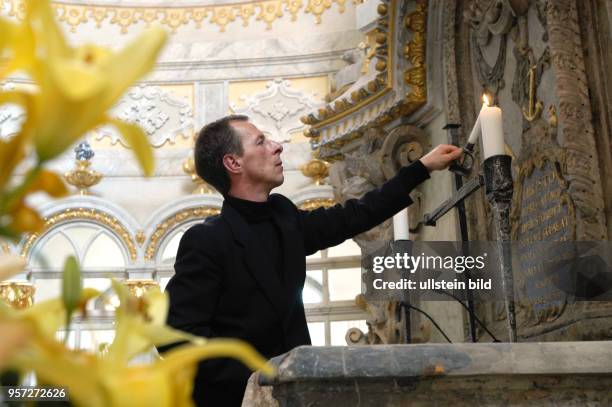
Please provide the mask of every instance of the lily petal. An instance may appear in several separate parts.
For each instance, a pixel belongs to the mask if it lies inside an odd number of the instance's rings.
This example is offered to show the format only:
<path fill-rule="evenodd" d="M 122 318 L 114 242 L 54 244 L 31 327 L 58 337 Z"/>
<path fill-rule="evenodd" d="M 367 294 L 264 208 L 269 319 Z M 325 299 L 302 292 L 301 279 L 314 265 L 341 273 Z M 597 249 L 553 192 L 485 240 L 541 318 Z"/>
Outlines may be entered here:
<path fill-rule="evenodd" d="M 26 194 L 29 194 L 40 191 L 45 192 L 55 198 L 65 197 L 69 192 L 67 187 L 60 175 L 52 171 L 42 169 L 38 174 L 36 178 L 27 190 Z"/>
<path fill-rule="evenodd" d="M 153 175 L 154 169 L 154 160 L 153 151 L 147 138 L 141 128 L 134 124 L 126 123 L 114 118 L 108 118 L 108 122 L 116 128 L 120 132 L 128 146 L 133 149 L 135 155 L 146 177 Z"/>
<path fill-rule="evenodd" d="M 62 59 L 50 65 L 54 80 L 60 91 L 68 98 L 76 101 L 91 98 L 104 92 L 109 85 L 104 77 L 98 69 L 88 66 L 80 61 L 73 59 Z"/>
<path fill-rule="evenodd" d="M 38 213 L 38 212 L 21 202 L 12 212 L 12 220 L 10 226 L 11 230 L 21 233 L 31 232 L 35 233 L 41 231 L 44 227 L 45 222 Z"/>
<path fill-rule="evenodd" d="M 11 176 L 16 165 L 24 158 L 27 139 L 23 133 L 14 136 L 8 141 L 0 140 L 0 191 L 2 191 L 4 185 Z M 27 109 L 30 104 L 30 95 L 23 92 L 10 91 L 12 92 L 0 92 L 0 106 L 4 104 L 17 104 Z"/>
<path fill-rule="evenodd" d="M 194 363 L 201 360 L 213 357 L 231 357 L 240 360 L 248 367 L 253 370 L 261 370 L 263 374 L 270 377 L 276 374 L 275 368 L 266 361 L 252 346 L 245 342 L 237 339 L 213 339 L 202 345 L 194 345 L 188 344 L 175 348 L 164 354 L 164 358 L 160 363 L 172 372 L 179 370 L 184 366 Z"/>
<path fill-rule="evenodd" d="M 108 83 L 112 84 L 102 102 L 102 106 L 106 109 L 110 108 L 116 101 L 128 88 L 134 82 L 148 72 L 155 66 L 156 58 L 168 37 L 166 31 L 158 27 L 152 27 L 146 31 L 110 59 L 104 69 L 108 77 Z"/>
<path fill-rule="evenodd" d="M 0 79 L 13 71 L 20 69 L 25 69 L 31 66 L 34 53 L 34 48 L 33 35 L 30 27 L 26 24 L 17 25 L 7 20 L 0 17 L 0 59 L 7 59 L 9 62 L 4 65 L 0 65 Z"/>
<path fill-rule="evenodd" d="M 37 45 L 42 53 L 41 57 L 48 60 L 52 60 L 56 58 L 68 58 L 71 54 L 71 50 L 55 20 L 54 12 L 49 1 L 25 1 L 26 9 L 26 20 L 30 22 Z"/>
<path fill-rule="evenodd" d="M 19 273 L 23 271 L 26 266 L 26 262 L 24 258 L 18 255 L 12 254 L 0 254 L 0 281 L 6 280 L 14 275 Z"/>

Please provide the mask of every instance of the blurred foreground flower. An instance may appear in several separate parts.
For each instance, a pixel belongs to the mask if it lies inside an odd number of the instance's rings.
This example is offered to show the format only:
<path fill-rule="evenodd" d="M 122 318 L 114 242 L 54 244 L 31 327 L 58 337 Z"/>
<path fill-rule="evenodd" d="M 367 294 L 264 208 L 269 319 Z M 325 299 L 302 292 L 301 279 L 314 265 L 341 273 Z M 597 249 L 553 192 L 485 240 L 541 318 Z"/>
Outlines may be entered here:
<path fill-rule="evenodd" d="M 36 232 L 44 225 L 38 214 L 24 203 L 26 194 L 34 192 L 29 186 L 38 182 L 38 190 L 46 192 L 55 198 L 68 192 L 60 177 L 50 172 L 42 173 L 43 164 L 56 157 L 68 148 L 87 132 L 101 125 L 110 124 L 116 128 L 133 151 L 145 175 L 152 175 L 154 167 L 152 148 L 140 127 L 109 117 L 106 112 L 114 105 L 131 84 L 153 68 L 158 54 L 166 40 L 166 33 L 160 28 L 149 29 L 118 53 L 90 44 L 75 48 L 70 47 L 63 36 L 47 0 L 26 1 L 26 16 L 22 23 L 17 24 L 0 17 L 0 60 L 8 61 L 0 67 L 0 79 L 15 71 L 22 71 L 28 74 L 37 87 L 33 91 L 17 90 L 0 92 L 0 106 L 9 103 L 21 106 L 26 112 L 26 119 L 19 133 L 6 140 L 0 140 L 0 235 L 16 238 L 20 232 Z M 35 150 L 37 160 L 20 185 L 10 188 L 7 184 L 17 165 L 26 157 L 30 149 Z"/>
<path fill-rule="evenodd" d="M 113 125 L 133 150 L 146 176 L 153 174 L 153 153 L 147 139 L 139 127 L 111 118 L 106 114 L 132 83 L 150 70 L 167 36 L 161 29 L 150 29 L 118 53 L 92 45 L 73 48 L 67 44 L 55 20 L 48 0 L 26 0 L 25 21 L 17 24 L 0 17 L 0 79 L 15 71 L 24 71 L 36 85 L 34 90 L 0 91 L 0 105 L 15 104 L 25 108 L 26 119 L 19 133 L 0 141 L 0 235 L 18 239 L 22 233 L 39 231 L 45 224 L 38 213 L 26 204 L 27 195 L 42 191 L 55 198 L 68 193 L 59 175 L 43 168 L 45 164 L 68 148 L 88 131 L 104 124 Z M 198 361 L 211 357 L 235 357 L 252 369 L 261 369 L 267 375 L 273 374 L 273 368 L 248 344 L 235 340 L 206 340 L 165 326 L 168 298 L 158 288 L 137 299 L 121 284 L 114 282 L 113 286 L 121 302 L 116 312 L 116 333 L 112 344 L 99 354 L 71 349 L 55 338 L 59 329 L 68 332 L 72 317 L 76 312 L 86 319 L 86 304 L 100 294 L 95 290 L 82 288 L 79 266 L 74 258 L 68 258 L 63 271 L 62 297 L 42 302 L 24 310 L 14 310 L 0 300 L 0 370 L 13 369 L 25 374 L 34 371 L 40 384 L 69 387 L 70 402 L 78 406 L 96 407 L 145 406 L 150 407 L 191 406 L 192 385 Z M 188 342 L 165 354 L 165 358 L 148 365 L 127 365 L 136 354 L 179 341 Z M 19 256 L 3 255 L 0 259 L 0 281 L 21 272 L 26 264 Z M 17 184 L 10 184 L 15 168 L 32 150 L 36 152 L 36 163 Z"/>
<path fill-rule="evenodd" d="M 6 32 L 18 32 L 22 35 L 7 46 L 12 49 L 13 60 L 6 70 L 25 70 L 37 84 L 38 89 L 35 93 L 9 91 L 11 102 L 22 105 L 28 112 L 22 133 L 34 143 L 39 161 L 44 162 L 57 156 L 73 144 L 86 132 L 102 124 L 113 124 L 133 149 L 146 175 L 150 175 L 153 170 L 152 151 L 145 135 L 139 127 L 110 118 L 106 113 L 133 83 L 153 68 L 158 54 L 166 40 L 166 32 L 160 28 L 150 28 L 118 53 L 90 44 L 75 48 L 68 45 L 54 19 L 53 12 L 48 1 L 26 1 L 26 18 L 20 28 L 5 21 L 0 22 Z M 14 45 L 16 40 L 23 45 Z"/>
<path fill-rule="evenodd" d="M 64 327 L 68 317 L 73 310 L 84 315 L 87 302 L 100 295 L 95 289 L 84 289 L 65 280 L 80 277 L 80 273 L 74 271 L 64 274 L 62 299 L 55 299 L 39 303 L 26 310 L 20 311 L 14 310 L 0 302 L 0 327 L 9 334 L 11 349 L 16 352 L 4 352 L 5 342 L 0 347 L 0 365 L 26 373 L 34 370 L 40 383 L 69 388 L 69 400 L 77 406 L 98 407 L 140 407 L 157 407 L 192 406 L 191 394 L 198 361 L 212 357 L 235 357 L 254 370 L 261 369 L 264 374 L 273 375 L 275 370 L 249 345 L 239 340 L 207 340 L 170 328 L 164 324 L 168 308 L 168 297 L 158 289 L 151 290 L 139 298 L 132 295 L 124 285 L 113 280 L 113 286 L 121 302 L 116 312 L 116 335 L 110 346 L 100 354 L 70 349 L 56 339 L 56 332 Z M 128 365 L 129 361 L 138 354 L 158 346 L 174 343 L 180 341 L 189 342 L 166 353 L 164 359 L 160 359 L 149 365 Z M 66 264 L 66 269 L 74 266 L 70 260 Z"/>

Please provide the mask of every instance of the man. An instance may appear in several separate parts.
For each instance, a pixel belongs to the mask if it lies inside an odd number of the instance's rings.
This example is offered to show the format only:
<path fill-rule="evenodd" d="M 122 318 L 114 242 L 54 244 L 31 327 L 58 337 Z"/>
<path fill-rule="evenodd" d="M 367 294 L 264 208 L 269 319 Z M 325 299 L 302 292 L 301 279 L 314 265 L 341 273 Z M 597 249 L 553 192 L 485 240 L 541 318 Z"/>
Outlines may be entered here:
<path fill-rule="evenodd" d="M 349 200 L 345 204 L 309 212 L 298 210 L 290 200 L 280 194 L 269 194 L 272 189 L 281 185 L 284 179 L 281 157 L 282 145 L 266 138 L 245 116 L 229 116 L 207 125 L 200 131 L 195 148 L 196 173 L 224 195 L 225 199 L 220 216 L 211 217 L 189 229 L 180 242 L 175 265 L 176 275 L 168 282 L 167 291 L 170 296 L 169 325 L 205 337 L 230 337 L 242 339 L 252 345 L 267 359 L 286 352 L 299 345 L 310 345 L 310 341 L 301 294 L 305 279 L 305 257 L 322 249 L 334 246 L 377 225 L 410 204 L 409 192 L 428 177 L 430 171 L 442 169 L 461 156 L 461 150 L 454 146 L 440 145 L 412 165 L 402 168 L 395 177 L 379 188 L 366 194 L 359 200 Z M 196 379 L 193 397 L 199 406 L 240 406 L 250 371 L 238 361 L 223 359 L 201 362 Z"/>

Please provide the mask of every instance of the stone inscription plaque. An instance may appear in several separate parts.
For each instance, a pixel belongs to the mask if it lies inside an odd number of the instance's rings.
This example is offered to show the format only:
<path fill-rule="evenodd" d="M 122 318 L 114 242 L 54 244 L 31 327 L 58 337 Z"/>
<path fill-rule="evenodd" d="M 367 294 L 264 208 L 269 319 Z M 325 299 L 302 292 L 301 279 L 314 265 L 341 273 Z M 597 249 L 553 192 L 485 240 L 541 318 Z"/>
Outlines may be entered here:
<path fill-rule="evenodd" d="M 518 259 L 520 272 L 518 276 L 518 287 L 522 292 L 519 297 L 526 298 L 531 304 L 536 320 L 541 321 L 554 319 L 562 313 L 567 300 L 567 295 L 556 288 L 561 283 L 555 280 L 559 276 L 544 270 L 551 270 L 545 267 L 543 262 L 552 260 L 538 252 L 538 241 L 566 241 L 574 239 L 574 227 L 575 223 L 572 204 L 566 191 L 567 186 L 561 175 L 557 162 L 545 160 L 538 165 L 531 163 L 531 171 L 526 171 L 521 174 L 520 213 L 515 234 L 519 249 Z M 550 253 L 558 260 L 565 254 L 562 253 Z"/>

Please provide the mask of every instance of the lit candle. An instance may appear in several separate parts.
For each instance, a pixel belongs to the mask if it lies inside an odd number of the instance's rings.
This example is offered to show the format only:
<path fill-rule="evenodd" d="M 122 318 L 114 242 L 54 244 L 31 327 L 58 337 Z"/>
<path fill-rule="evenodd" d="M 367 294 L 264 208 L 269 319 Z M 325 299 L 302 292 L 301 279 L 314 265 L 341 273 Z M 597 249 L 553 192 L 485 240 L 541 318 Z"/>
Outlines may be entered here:
<path fill-rule="evenodd" d="M 394 241 L 403 240 L 409 240 L 409 233 L 408 210 L 404 209 L 393 216 L 393 225 Z"/>
<path fill-rule="evenodd" d="M 505 155 L 502 116 L 502 110 L 497 106 L 489 106 L 485 95 L 485 103 L 487 105 L 481 112 L 480 116 L 483 147 L 483 153 L 484 159 L 496 155 Z"/>
<path fill-rule="evenodd" d="M 484 102 L 481 109 L 482 110 L 480 110 L 473 128 L 468 139 L 467 143 L 473 145 L 475 145 L 479 138 L 481 134 L 481 115 L 482 111 L 486 108 L 486 104 Z"/>

